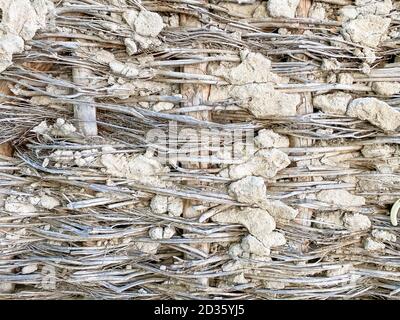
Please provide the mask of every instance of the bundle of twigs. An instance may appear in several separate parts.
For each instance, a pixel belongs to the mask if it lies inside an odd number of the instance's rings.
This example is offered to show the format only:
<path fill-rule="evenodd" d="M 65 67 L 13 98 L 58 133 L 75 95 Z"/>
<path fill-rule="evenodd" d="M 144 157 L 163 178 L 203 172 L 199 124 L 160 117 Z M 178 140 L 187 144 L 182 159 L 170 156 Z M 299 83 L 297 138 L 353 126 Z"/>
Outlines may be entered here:
<path fill-rule="evenodd" d="M 375 51 L 376 58 L 369 73 L 364 72 L 367 58 L 358 54 L 363 45 L 339 39 L 342 23 L 331 19 L 319 20 L 298 14 L 295 18 L 251 17 L 228 10 L 224 4 L 238 1 L 169 0 L 149 1 L 68 0 L 55 2 L 50 24 L 25 43 L 26 50 L 13 56 L 13 64 L 0 74 L 2 80 L 0 142 L 12 144 L 13 152 L 0 157 L 0 299 L 189 299 L 212 298 L 237 299 L 399 299 L 399 229 L 390 223 L 389 208 L 400 196 L 399 130 L 387 131 L 368 121 L 349 116 L 324 113 L 309 105 L 291 116 L 275 115 L 261 117 L 251 113 L 242 100 L 232 96 L 227 99 L 208 100 L 209 89 L 230 86 L 229 80 L 212 72 L 215 65 L 235 66 L 241 63 L 242 50 L 263 54 L 271 60 L 271 72 L 289 80 L 273 84 L 279 94 L 299 94 L 304 102 L 317 95 L 341 91 L 349 93 L 355 98 L 375 97 L 399 111 L 399 95 L 381 96 L 372 89 L 373 82 L 399 82 L 398 41 L 384 40 Z M 253 255 L 233 255 L 230 248 L 249 234 L 248 226 L 237 223 L 222 223 L 212 218 L 223 212 L 259 206 L 236 198 L 229 189 L 238 179 L 220 172 L 241 162 L 236 159 L 215 156 L 210 163 L 211 146 L 202 144 L 200 156 L 186 156 L 199 148 L 199 142 L 169 136 L 171 122 L 194 133 L 205 132 L 210 139 L 215 132 L 232 134 L 237 130 L 258 132 L 267 129 L 290 138 L 292 144 L 278 149 L 287 154 L 290 164 L 272 177 L 264 177 L 268 200 L 281 202 L 299 211 L 297 219 L 276 219 L 276 230 L 285 236 L 286 244 L 272 248 L 268 258 Z M 154 184 L 124 173 L 118 162 L 112 170 L 104 164 L 106 159 L 124 162 L 149 154 L 156 158 L 173 152 L 157 141 L 151 143 L 145 136 L 154 129 L 168 137 L 168 144 L 186 151 L 175 162 L 166 164 L 156 175 Z M 158 36 L 140 42 L 134 53 L 127 50 L 135 33 L 124 16 L 129 10 L 159 13 L 167 24 Z M 365 204 L 356 207 L 324 202 L 316 195 L 329 190 L 342 190 L 365 199 Z M 155 196 L 173 198 L 184 206 L 182 215 L 159 213 L 151 206 Z M 356 230 L 325 219 L 329 214 L 342 219 L 362 214 L 372 222 L 368 228 Z M 352 73 L 354 80 L 350 85 L 325 79 L 341 73 Z M 392 151 L 371 157 L 366 152 L 367 146 L 386 145 Z M 316 1 L 337 10 L 348 3 L 344 1 Z M 398 30 L 400 21 L 397 10 L 392 10 L 390 28 Z M 326 60 L 339 62 L 334 70 L 323 69 Z M 171 108 L 160 110 L 153 106 L 160 103 L 172 104 Z M 44 204 L 44 196 L 55 201 L 54 205 Z M 388 232 L 392 237 L 382 239 L 382 232 Z"/>

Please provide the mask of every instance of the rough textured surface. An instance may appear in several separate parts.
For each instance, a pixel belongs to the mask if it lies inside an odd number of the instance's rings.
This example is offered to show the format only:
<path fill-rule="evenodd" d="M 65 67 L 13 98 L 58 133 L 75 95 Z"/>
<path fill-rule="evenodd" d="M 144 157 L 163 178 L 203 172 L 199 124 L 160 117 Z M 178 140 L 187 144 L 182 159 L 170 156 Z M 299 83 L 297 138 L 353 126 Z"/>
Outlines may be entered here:
<path fill-rule="evenodd" d="M 101 166 L 104 166 L 106 172 L 112 176 L 128 178 L 128 179 L 139 180 L 144 184 L 157 185 L 163 185 L 164 183 L 159 179 L 159 175 L 166 172 L 167 168 L 163 166 L 154 158 L 141 155 L 131 157 L 119 154 L 116 155 L 112 154 L 105 154 L 100 157 Z M 103 151 L 113 152 L 113 149 L 107 149 Z"/>
<path fill-rule="evenodd" d="M 179 198 L 170 197 L 164 196 L 157 194 L 152 198 L 150 203 L 150 207 L 153 212 L 157 214 L 167 214 L 173 217 L 178 217 L 182 215 L 183 211 L 183 200 Z"/>
<path fill-rule="evenodd" d="M 4 207 L 5 211 L 12 213 L 22 214 L 26 214 L 38 212 L 36 208 L 33 204 L 25 202 L 21 202 L 21 201 L 14 197 L 9 197 L 6 201 Z"/>
<path fill-rule="evenodd" d="M 247 84 L 249 85 L 235 86 L 229 91 L 232 97 L 246 102 L 245 106 L 252 114 L 258 118 L 273 116 L 295 116 L 297 107 L 301 101 L 300 95 L 296 94 L 292 94 L 282 93 L 275 90 L 272 84 Z"/>
<path fill-rule="evenodd" d="M 77 130 L 75 126 L 68 122 L 64 119 L 58 118 L 54 124 L 52 125 L 48 125 L 46 121 L 42 121 L 39 125 L 34 127 L 31 131 L 38 134 L 44 135 L 48 137 L 50 136 L 61 137 L 72 137 L 77 136 Z"/>
<path fill-rule="evenodd" d="M 0 159 L 0 290 L 2 299 L 237 299 L 398 299 L 399 266 L 396 260 L 399 232 L 389 212 L 398 199 L 400 158 L 398 141 L 399 75 L 400 2 L 387 0 L 285 0 L 135 1 L 120 0 L 92 1 L 0 0 L 0 69 L 12 63 L 2 74 L 0 116 Z M 89 107 L 97 112 L 90 122 L 97 134 L 85 136 L 76 106 Z M 359 107 L 359 100 L 373 104 Z"/>
<path fill-rule="evenodd" d="M 258 132 L 258 134 L 255 138 L 255 143 L 258 147 L 263 148 L 288 148 L 289 146 L 289 139 L 285 136 L 280 135 L 271 130 L 263 129 Z"/>
<path fill-rule="evenodd" d="M 393 7 L 392 0 L 355 0 L 355 4 L 357 7 L 357 11 L 362 14 L 368 14 L 385 15 L 389 14 Z"/>
<path fill-rule="evenodd" d="M 369 218 L 367 216 L 360 214 L 356 213 L 358 214 L 348 214 L 343 218 L 344 224 L 345 227 L 352 231 L 361 231 L 368 230 L 371 226 L 371 222 Z"/>
<path fill-rule="evenodd" d="M 270 254 L 270 248 L 265 246 L 263 243 L 253 236 L 251 235 L 247 235 L 249 236 L 244 237 L 241 242 L 241 246 L 244 251 L 260 256 L 269 256 Z"/>
<path fill-rule="evenodd" d="M 372 89 L 378 94 L 384 96 L 391 96 L 400 93 L 400 82 L 374 82 L 372 85 Z"/>
<path fill-rule="evenodd" d="M 31 1 L 27 0 L 2 0 L 0 3 L 0 7 L 2 15 L 1 23 L 0 24 L 2 32 L 0 36 L 0 72 L 4 70 L 12 64 L 12 56 L 17 53 L 21 53 L 24 48 L 24 41 L 31 40 L 38 29 L 45 27 L 46 23 L 46 15 L 52 10 L 54 6 L 52 2 L 44 0 L 35 0 Z"/>
<path fill-rule="evenodd" d="M 271 61 L 260 53 L 254 53 L 247 51 L 241 51 L 241 58 L 242 62 L 237 66 L 233 68 L 223 68 L 216 70 L 215 74 L 222 77 L 226 80 L 233 85 L 243 85 L 253 83 L 260 83 L 275 82 L 280 78 L 271 72 Z"/>
<path fill-rule="evenodd" d="M 378 46 L 381 41 L 383 36 L 387 33 L 391 20 L 390 18 L 385 18 L 375 15 L 367 15 L 363 16 L 360 16 L 355 19 L 347 21 L 343 24 L 343 28 L 342 32 L 346 40 L 352 41 L 359 44 L 367 46 L 374 47 Z"/>
<path fill-rule="evenodd" d="M 266 186 L 262 177 L 248 176 L 231 184 L 229 187 L 229 192 L 234 196 L 236 200 L 243 203 L 254 204 L 259 203 L 265 200 L 266 196 Z"/>
<path fill-rule="evenodd" d="M 364 244 L 364 248 L 369 251 L 377 251 L 384 250 L 385 248 L 385 244 L 374 240 L 371 238 L 369 237 L 365 239 Z"/>
<path fill-rule="evenodd" d="M 287 155 L 287 154 L 277 149 L 272 149 L 270 150 L 260 150 L 246 162 L 242 164 L 230 166 L 229 170 L 229 174 L 232 179 L 240 179 L 247 176 L 260 176 L 268 178 L 274 177 L 279 171 L 287 167 L 291 163 Z"/>
<path fill-rule="evenodd" d="M 242 225 L 247 228 L 251 235 L 260 240 L 266 235 L 271 233 L 276 227 L 275 221 L 273 218 L 266 210 L 253 208 L 246 208 L 242 209 L 234 210 L 229 210 L 216 215 L 212 217 L 213 222 L 243 224 Z"/>
<path fill-rule="evenodd" d="M 320 191 L 317 195 L 317 199 L 320 201 L 336 205 L 342 207 L 352 207 L 361 206 L 365 205 L 365 198 L 363 197 L 354 195 L 345 190 L 341 189 L 337 189 L 339 190 L 326 190 Z"/>
<path fill-rule="evenodd" d="M 348 104 L 349 104 L 353 97 L 349 94 L 341 92 L 316 96 L 313 100 L 314 107 L 318 108 L 323 112 L 329 114 L 337 114 L 342 115 L 346 114 Z"/>
<path fill-rule="evenodd" d="M 136 19 L 135 19 L 133 24 L 135 28 L 135 30 L 139 35 L 144 36 L 155 37 L 160 33 L 164 26 L 161 16 L 156 13 L 148 11 L 140 11 Z"/>
<path fill-rule="evenodd" d="M 223 66 L 214 70 L 214 74 L 228 81 L 232 85 L 215 88 L 211 90 L 210 100 L 222 100 L 231 97 L 243 101 L 245 107 L 256 117 L 281 116 L 294 116 L 296 113 L 296 107 L 301 103 L 300 95 L 296 94 L 288 94 L 280 92 L 274 89 L 274 84 L 283 81 L 280 77 L 271 71 L 271 61 L 260 53 L 255 53 L 245 50 L 240 53 L 242 62 L 238 65 L 234 67 L 229 67 Z"/>
<path fill-rule="evenodd" d="M 128 10 L 124 12 L 123 16 L 128 25 L 132 27 L 139 35 L 147 37 L 156 37 L 160 33 L 164 26 L 163 20 L 162 20 L 161 16 L 156 13 L 150 11 L 144 10 L 139 12 L 135 10 Z"/>
<path fill-rule="evenodd" d="M 300 0 L 268 0 L 267 4 L 267 8 L 269 13 L 272 17 L 282 17 L 293 18 L 295 15 L 296 10 L 298 5 L 299 5 Z"/>
<path fill-rule="evenodd" d="M 160 244 L 156 242 L 135 242 L 131 243 L 132 250 L 133 252 L 137 251 L 142 252 L 148 254 L 156 254 Z"/>
<path fill-rule="evenodd" d="M 387 231 L 383 230 L 374 229 L 372 232 L 372 236 L 376 239 L 380 241 L 392 242 L 396 242 L 397 238 L 394 234 Z"/>
<path fill-rule="evenodd" d="M 297 216 L 299 211 L 295 209 L 278 200 L 268 200 L 266 199 L 259 205 L 266 210 L 275 218 L 280 221 L 285 220 L 294 220 Z"/>
<path fill-rule="evenodd" d="M 263 246 L 274 248 L 272 247 L 277 247 L 285 245 L 287 241 L 285 237 L 282 233 L 275 231 L 273 233 L 267 234 L 264 233 L 260 238 L 261 242 L 265 245 Z"/>
<path fill-rule="evenodd" d="M 352 101 L 349 106 L 347 111 L 347 115 L 363 120 L 367 120 L 374 125 L 384 130 L 392 131 L 397 129 L 400 125 L 400 112 L 397 111 L 384 102 L 375 98 L 360 98 Z"/>
<path fill-rule="evenodd" d="M 150 207 L 153 212 L 157 214 L 163 214 L 167 213 L 168 209 L 168 197 L 160 195 L 157 195 L 153 197 L 150 203 Z"/>
<path fill-rule="evenodd" d="M 170 110 L 174 108 L 174 104 L 173 103 L 165 102 L 158 102 L 153 106 L 153 110 L 159 112 Z"/>
<path fill-rule="evenodd" d="M 44 208 L 51 210 L 61 205 L 60 201 L 56 198 L 50 196 L 44 195 L 43 195 L 40 199 L 39 205 Z"/>
<path fill-rule="evenodd" d="M 373 144 L 369 145 L 365 145 L 361 151 L 362 155 L 367 158 L 377 158 L 381 157 L 385 158 L 389 157 L 395 153 L 396 151 L 396 147 L 391 145 L 386 144 L 380 145 L 376 144 Z"/>

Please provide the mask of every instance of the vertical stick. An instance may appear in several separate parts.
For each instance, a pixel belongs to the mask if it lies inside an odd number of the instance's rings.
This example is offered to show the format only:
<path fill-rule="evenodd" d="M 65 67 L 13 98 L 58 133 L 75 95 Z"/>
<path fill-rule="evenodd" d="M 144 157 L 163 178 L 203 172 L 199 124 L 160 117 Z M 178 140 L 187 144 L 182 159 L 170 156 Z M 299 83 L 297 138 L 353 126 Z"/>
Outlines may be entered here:
<path fill-rule="evenodd" d="M 10 142 L 5 142 L 7 143 L 0 144 L 0 155 L 11 157 L 13 152 L 12 147 Z M 9 88 L 8 86 L 9 82 L 7 81 L 2 80 L 1 82 L 0 80 L 0 93 L 4 95 L 13 95 L 13 94 Z M 6 98 L 1 98 L 0 101 L 0 103 L 2 103 L 6 101 Z"/>
<path fill-rule="evenodd" d="M 11 143 L 7 142 L 7 143 L 0 144 L 0 155 L 4 156 L 11 157 L 13 152 L 12 148 Z M 14 283 L 5 281 L 1 283 L 0 284 L 0 293 L 10 293 L 14 291 L 15 285 Z M 5 271 L 6 275 L 8 274 L 6 273 L 14 273 L 14 269 L 9 269 Z M 0 259 L 4 259 L 4 260 L 13 258 L 13 256 L 8 256 L 0 258 Z M 0 200 L 4 199 L 5 197 L 4 195 L 0 195 Z M 9 229 L 7 228 L 2 231 L 6 232 L 10 230 Z M 3 88 L 1 88 L 0 91 L 5 94 Z"/>
<path fill-rule="evenodd" d="M 0 144 L 0 155 L 8 157 L 12 157 L 13 151 L 12 146 L 10 142 L 5 142 L 7 143 Z M 11 282 L 7 282 L 5 281 L 1 283 L 0 284 L 0 293 L 11 293 L 13 292 L 15 288 L 15 284 Z M 7 81 L 0 81 L 0 93 L 1 93 L 5 95 L 12 95 L 12 92 L 9 90 Z M 4 271 L 4 274 L 8 275 L 12 273 L 14 273 L 14 269 L 9 269 Z M 14 258 L 11 256 L 1 257 L 0 259 L 5 260 Z M 0 195 L 0 200 L 5 197 L 4 195 Z M 5 232 L 9 231 L 8 227 L 7 229 L 2 230 Z M 3 102 L 4 98 L 2 98 L 0 102 Z"/>
<path fill-rule="evenodd" d="M 74 105 L 74 116 L 78 123 L 78 127 L 82 133 L 86 136 L 97 136 L 98 132 L 96 118 L 96 107 L 90 104 L 94 102 L 93 97 L 87 96 L 80 96 L 79 100 L 85 103 Z M 78 67 L 73 67 L 72 72 L 72 79 L 75 84 L 85 86 L 89 86 L 94 75 L 90 69 L 80 66 Z M 78 58 L 80 55 L 78 49 L 75 53 Z"/>
<path fill-rule="evenodd" d="M 296 222 L 302 225 L 309 226 L 312 224 L 308 221 L 312 218 L 313 210 L 306 208 L 299 208 L 299 213 L 297 217 Z M 298 110 L 297 112 L 299 115 L 303 115 L 313 113 L 313 107 L 311 99 L 311 94 L 305 93 L 304 95 L 305 101 Z M 298 7 L 297 12 L 297 16 L 302 17 L 307 17 L 312 4 L 312 0 L 301 0 Z M 295 137 L 291 139 L 291 143 L 293 147 L 307 147 L 313 145 L 313 140 L 305 138 L 297 138 Z M 309 181 L 311 178 L 299 178 L 299 180 L 304 181 Z"/>
<path fill-rule="evenodd" d="M 96 118 L 96 107 L 89 105 L 89 104 L 94 102 L 93 98 L 88 96 L 84 97 L 80 96 L 79 99 L 86 103 L 84 104 L 79 104 L 74 106 L 74 112 L 75 118 L 78 122 L 78 127 L 82 133 L 86 136 L 95 136 L 98 134 Z M 92 71 L 83 67 L 73 67 L 72 74 L 73 82 L 79 85 L 83 85 L 87 86 L 90 82 L 90 79 L 93 75 Z"/>
<path fill-rule="evenodd" d="M 185 106 L 199 105 L 208 99 L 210 89 L 210 85 L 190 85 L 184 84 L 181 88 L 181 92 L 186 101 Z M 202 24 L 199 20 L 193 17 L 182 14 L 180 17 L 180 24 L 182 27 L 195 28 L 201 28 Z M 203 74 L 203 75 L 207 73 L 207 63 L 202 64 L 198 64 L 194 66 L 186 66 L 183 68 L 183 72 L 192 73 Z M 192 218 L 196 216 L 196 212 L 192 209 L 195 202 L 191 201 L 185 201 L 184 211 L 183 216 L 187 218 Z M 192 114 L 198 119 L 205 120 L 210 120 L 210 115 L 208 111 L 203 111 Z M 199 244 L 194 246 L 198 249 L 204 252 L 209 252 L 209 244 Z M 207 164 L 193 163 L 186 166 L 189 168 L 207 168 Z M 208 286 L 208 278 L 203 278 L 198 281 L 204 286 Z M 202 1 L 205 3 L 208 1 L 204 0 Z"/>
<path fill-rule="evenodd" d="M 312 5 L 313 1 L 314 0 L 301 0 L 298 6 L 296 14 L 299 17 L 308 17 L 309 11 Z"/>

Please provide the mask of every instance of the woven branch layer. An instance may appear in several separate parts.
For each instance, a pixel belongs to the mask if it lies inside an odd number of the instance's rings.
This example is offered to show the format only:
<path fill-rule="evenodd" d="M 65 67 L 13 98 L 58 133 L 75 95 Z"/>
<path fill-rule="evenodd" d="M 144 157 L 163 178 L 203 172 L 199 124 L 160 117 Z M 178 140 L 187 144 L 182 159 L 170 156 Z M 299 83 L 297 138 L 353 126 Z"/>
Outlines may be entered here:
<path fill-rule="evenodd" d="M 399 243 L 400 230 L 389 216 L 392 204 L 400 197 L 400 63 L 399 59 L 400 7 L 397 1 L 319 1 L 303 0 L 293 1 L 111 0 L 3 1 L 1 69 L 0 185 L 0 299 L 323 299 L 399 299 L 400 264 Z M 231 157 L 232 137 L 239 132 L 241 142 L 249 134 L 254 135 L 255 149 L 250 152 L 240 149 L 240 157 Z"/>

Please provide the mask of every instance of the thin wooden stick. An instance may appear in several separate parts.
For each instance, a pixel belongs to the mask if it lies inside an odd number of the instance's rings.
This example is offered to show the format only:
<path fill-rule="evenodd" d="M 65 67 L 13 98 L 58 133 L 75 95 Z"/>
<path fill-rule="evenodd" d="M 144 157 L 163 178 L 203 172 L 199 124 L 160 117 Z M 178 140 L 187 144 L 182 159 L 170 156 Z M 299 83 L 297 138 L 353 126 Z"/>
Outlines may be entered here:
<path fill-rule="evenodd" d="M 302 225 L 309 226 L 311 225 L 311 220 L 313 212 L 311 209 L 301 207 L 298 209 L 299 213 L 296 219 L 296 222 Z M 297 111 L 298 115 L 303 115 L 313 113 L 312 97 L 311 93 L 303 93 L 304 102 L 301 106 Z M 308 17 L 308 13 L 310 9 L 312 4 L 312 0 L 301 0 L 297 10 L 297 16 L 304 17 Z M 310 147 L 313 143 L 312 139 L 300 138 L 293 137 L 291 147 Z M 311 181 L 312 178 L 305 177 L 296 179 L 298 181 Z M 311 164 L 311 160 L 307 162 Z M 305 246 L 308 244 L 304 244 Z"/>
<path fill-rule="evenodd" d="M 196 105 L 200 105 L 207 101 L 210 90 L 210 85 L 195 84 L 191 85 L 183 84 L 181 88 L 181 93 L 187 102 L 184 103 L 184 107 L 188 107 Z M 180 17 L 180 24 L 182 27 L 193 28 L 201 28 L 201 22 L 195 17 L 182 14 Z M 207 63 L 204 63 L 196 65 L 183 67 L 183 72 L 191 74 L 198 74 L 203 76 L 207 74 Z M 185 218 L 192 218 L 198 216 L 194 208 L 195 203 L 192 201 L 185 201 L 184 212 L 183 214 Z M 192 114 L 193 117 L 204 121 L 210 121 L 210 115 L 209 111 L 200 111 Z M 208 253 L 210 244 L 204 243 L 200 244 L 194 246 L 203 252 Z M 197 163 L 191 163 L 186 166 L 188 168 L 207 168 L 207 164 Z M 208 278 L 200 278 L 198 282 L 205 286 L 209 286 L 209 282 Z M 207 3 L 207 0 L 201 2 Z"/>
<path fill-rule="evenodd" d="M 78 123 L 78 127 L 82 133 L 86 136 L 97 136 L 98 132 L 96 118 L 96 107 L 89 104 L 94 102 L 93 98 L 89 96 L 82 96 L 78 99 L 85 102 L 81 104 L 76 104 L 74 107 L 74 112 L 75 118 Z M 89 86 L 92 78 L 93 78 L 93 72 L 89 69 L 82 66 L 77 67 L 72 67 L 72 76 L 73 82 L 78 85 L 85 86 Z M 75 53 L 79 56 L 78 52 Z"/>

